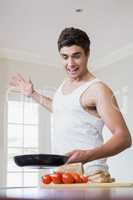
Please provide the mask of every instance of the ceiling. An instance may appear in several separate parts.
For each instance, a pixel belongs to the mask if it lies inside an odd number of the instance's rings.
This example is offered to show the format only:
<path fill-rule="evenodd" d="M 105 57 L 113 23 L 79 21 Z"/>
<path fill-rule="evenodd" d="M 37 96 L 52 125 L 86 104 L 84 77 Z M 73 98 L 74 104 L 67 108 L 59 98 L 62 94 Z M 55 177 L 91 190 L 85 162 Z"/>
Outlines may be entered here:
<path fill-rule="evenodd" d="M 0 49 L 7 49 L 13 51 L 28 53 L 34 56 L 38 56 L 40 59 L 43 58 L 43 63 L 49 66 L 61 66 L 59 55 L 57 50 L 57 46 L 56 42 L 61 31 L 66 27 L 72 26 L 81 28 L 87 32 L 91 40 L 91 62 L 92 67 L 97 68 L 105 62 L 106 66 L 112 59 L 117 60 L 121 53 L 123 54 L 121 57 L 127 54 L 130 54 L 133 46 L 133 0 L 20 0 L 0 0 Z M 77 12 L 74 10 L 79 8 L 84 10 L 81 12 Z"/>

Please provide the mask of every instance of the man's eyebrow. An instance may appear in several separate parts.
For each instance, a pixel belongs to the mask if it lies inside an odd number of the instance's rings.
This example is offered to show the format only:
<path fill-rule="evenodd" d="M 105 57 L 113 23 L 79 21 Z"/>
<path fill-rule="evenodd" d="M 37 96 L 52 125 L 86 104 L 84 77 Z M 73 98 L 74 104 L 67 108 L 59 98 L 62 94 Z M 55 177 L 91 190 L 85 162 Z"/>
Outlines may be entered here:
<path fill-rule="evenodd" d="M 81 52 L 76 52 L 71 55 L 73 56 L 74 55 L 81 54 Z M 68 56 L 68 54 L 62 53 L 60 54 L 63 56 Z"/>
<path fill-rule="evenodd" d="M 74 55 L 81 54 L 81 52 L 76 52 L 71 55 Z"/>
<path fill-rule="evenodd" d="M 60 54 L 63 56 L 67 56 L 67 54 L 63 53 Z"/>
<path fill-rule="evenodd" d="M 80 54 L 82 52 L 78 51 L 73 54 Z"/>

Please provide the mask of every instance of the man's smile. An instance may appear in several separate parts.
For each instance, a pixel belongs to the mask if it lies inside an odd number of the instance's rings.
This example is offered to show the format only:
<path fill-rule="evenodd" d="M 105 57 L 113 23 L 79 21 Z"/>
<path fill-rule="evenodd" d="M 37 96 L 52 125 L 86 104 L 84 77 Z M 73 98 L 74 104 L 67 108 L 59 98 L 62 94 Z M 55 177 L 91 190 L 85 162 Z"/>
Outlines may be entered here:
<path fill-rule="evenodd" d="M 72 74 L 76 72 L 78 72 L 76 71 L 80 68 L 77 67 L 75 68 L 68 68 L 67 71 Z"/>

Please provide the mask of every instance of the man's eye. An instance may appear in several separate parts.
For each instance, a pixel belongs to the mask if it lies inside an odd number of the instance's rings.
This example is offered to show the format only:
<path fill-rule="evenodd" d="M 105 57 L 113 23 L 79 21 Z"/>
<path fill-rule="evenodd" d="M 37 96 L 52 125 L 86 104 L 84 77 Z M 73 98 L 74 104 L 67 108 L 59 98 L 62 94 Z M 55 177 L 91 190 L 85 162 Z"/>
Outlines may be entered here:
<path fill-rule="evenodd" d="M 65 61 L 68 57 L 64 55 L 63 58 Z"/>
<path fill-rule="evenodd" d="M 80 54 L 76 54 L 75 56 L 74 54 L 74 58 L 79 59 L 80 58 Z"/>

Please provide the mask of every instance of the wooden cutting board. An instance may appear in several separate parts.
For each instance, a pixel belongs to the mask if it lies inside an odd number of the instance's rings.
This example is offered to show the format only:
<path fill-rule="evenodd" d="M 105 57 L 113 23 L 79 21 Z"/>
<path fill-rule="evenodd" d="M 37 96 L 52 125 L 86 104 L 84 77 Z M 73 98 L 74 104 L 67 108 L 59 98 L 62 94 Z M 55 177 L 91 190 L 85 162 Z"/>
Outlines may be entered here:
<path fill-rule="evenodd" d="M 120 187 L 133 187 L 133 182 L 115 182 L 111 183 L 87 183 L 71 184 L 43 184 L 43 187 L 46 188 L 105 188 Z"/>

